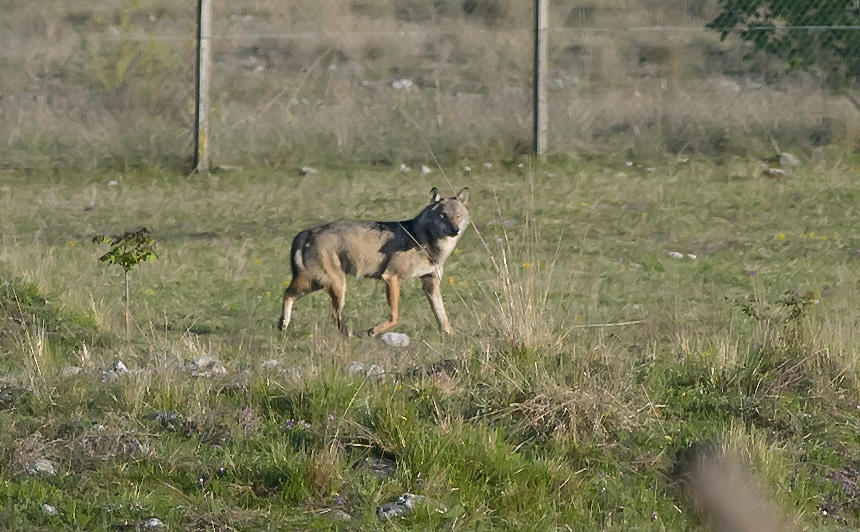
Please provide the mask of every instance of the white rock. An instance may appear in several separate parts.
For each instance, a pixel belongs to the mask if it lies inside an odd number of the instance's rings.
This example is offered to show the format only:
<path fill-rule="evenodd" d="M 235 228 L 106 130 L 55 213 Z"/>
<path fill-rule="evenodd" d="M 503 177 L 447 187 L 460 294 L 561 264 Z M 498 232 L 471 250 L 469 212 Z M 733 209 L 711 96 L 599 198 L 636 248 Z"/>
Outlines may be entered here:
<path fill-rule="evenodd" d="M 403 78 L 405 79 L 394 80 L 391 84 L 392 88 L 400 90 L 405 89 L 407 90 L 413 88 L 414 84 L 412 80 Z"/>
<path fill-rule="evenodd" d="M 802 163 L 798 158 L 791 154 L 786 152 L 781 152 L 779 155 L 779 166 L 789 166 L 794 167 L 798 166 Z"/>
<path fill-rule="evenodd" d="M 128 374 L 129 371 L 125 364 L 120 360 L 116 360 L 112 366 L 112 371 L 119 375 Z"/>
<path fill-rule="evenodd" d="M 404 347 L 410 345 L 410 338 L 406 334 L 394 332 L 386 332 L 379 337 L 385 344 L 389 346 L 400 347 Z"/>
<path fill-rule="evenodd" d="M 108 186 L 113 187 L 118 186 L 118 184 L 119 184 L 117 180 L 111 180 L 108 182 Z"/>
<path fill-rule="evenodd" d="M 685 256 L 681 253 L 674 251 L 670 251 L 672 252 L 668 252 L 668 254 L 671 258 L 680 259 L 684 257 Z"/>
<path fill-rule="evenodd" d="M 697 256 L 695 254 L 689 253 L 688 252 L 687 257 L 692 260 L 696 260 L 697 258 Z"/>
<path fill-rule="evenodd" d="M 41 507 L 43 514 L 48 515 L 55 516 L 59 514 L 57 508 L 51 505 L 47 504 L 42 504 Z"/>
<path fill-rule="evenodd" d="M 764 168 L 762 175 L 767 177 L 774 178 L 782 178 L 787 176 L 789 174 L 785 170 L 778 168 Z"/>
<path fill-rule="evenodd" d="M 426 165 L 421 164 L 420 171 L 422 175 L 427 175 L 431 173 L 431 169 Z"/>
<path fill-rule="evenodd" d="M 314 175 L 318 174 L 318 170 L 313 167 L 309 166 L 301 166 L 300 171 L 301 175 Z"/>
<path fill-rule="evenodd" d="M 468 166 L 464 166 L 463 169 L 466 172 L 471 172 L 471 167 L 467 165 Z"/>
<path fill-rule="evenodd" d="M 401 162 L 399 170 L 401 172 L 399 173 L 405 174 L 410 172 L 411 170 L 412 169 L 408 166 L 402 163 Z"/>
<path fill-rule="evenodd" d="M 483 167 L 486 169 L 491 169 L 493 168 L 493 164 L 489 162 L 487 162 L 483 164 Z"/>
<path fill-rule="evenodd" d="M 261 368 L 266 369 L 271 369 L 275 368 L 279 365 L 279 361 L 278 361 L 274 359 L 270 359 L 270 360 L 263 361 L 261 364 Z"/>

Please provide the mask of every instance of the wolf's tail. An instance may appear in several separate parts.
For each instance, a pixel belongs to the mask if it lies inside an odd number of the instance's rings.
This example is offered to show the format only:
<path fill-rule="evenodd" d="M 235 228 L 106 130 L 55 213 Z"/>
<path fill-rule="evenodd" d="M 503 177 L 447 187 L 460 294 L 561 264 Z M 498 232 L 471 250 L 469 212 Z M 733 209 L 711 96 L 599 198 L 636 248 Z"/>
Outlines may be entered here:
<path fill-rule="evenodd" d="M 300 270 L 304 270 L 305 268 L 302 257 L 304 249 L 310 235 L 309 231 L 302 231 L 297 234 L 292 243 L 290 255 L 292 276 L 295 278 Z"/>

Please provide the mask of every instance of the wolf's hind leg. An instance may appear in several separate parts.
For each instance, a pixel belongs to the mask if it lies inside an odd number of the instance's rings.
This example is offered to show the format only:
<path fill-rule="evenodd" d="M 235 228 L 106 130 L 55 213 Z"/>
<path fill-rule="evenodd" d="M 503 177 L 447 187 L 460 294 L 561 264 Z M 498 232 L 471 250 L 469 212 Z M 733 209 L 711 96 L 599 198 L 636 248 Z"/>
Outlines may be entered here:
<path fill-rule="evenodd" d="M 294 301 L 303 296 L 318 290 L 321 287 L 316 283 L 306 274 L 300 271 L 295 275 L 290 284 L 285 290 L 283 298 L 282 313 L 278 323 L 278 329 L 282 331 L 286 329 L 291 319 L 291 312 Z"/>
<path fill-rule="evenodd" d="M 350 332 L 346 326 L 343 314 L 343 310 L 345 303 L 345 296 L 346 282 L 345 278 L 340 278 L 326 288 L 332 303 L 332 312 L 335 323 L 339 331 L 345 335 L 350 337 Z"/>

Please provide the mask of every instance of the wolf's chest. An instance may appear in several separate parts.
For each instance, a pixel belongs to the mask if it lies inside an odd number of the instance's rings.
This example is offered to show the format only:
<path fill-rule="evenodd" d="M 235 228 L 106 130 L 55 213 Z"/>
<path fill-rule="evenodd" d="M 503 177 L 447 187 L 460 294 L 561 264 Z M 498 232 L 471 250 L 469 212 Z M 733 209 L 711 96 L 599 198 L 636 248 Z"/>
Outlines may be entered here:
<path fill-rule="evenodd" d="M 460 235 L 453 237 L 446 237 L 442 239 L 437 243 L 437 247 L 439 250 L 439 254 L 436 260 L 440 265 L 445 262 L 450 255 L 453 251 L 460 237 Z"/>
<path fill-rule="evenodd" d="M 453 251 L 456 246 L 459 236 L 454 237 L 445 237 L 436 242 L 433 250 L 422 248 L 419 252 L 417 259 L 417 263 L 411 273 L 411 277 L 419 277 L 433 273 L 437 275 L 441 276 L 442 270 L 444 263 Z"/>

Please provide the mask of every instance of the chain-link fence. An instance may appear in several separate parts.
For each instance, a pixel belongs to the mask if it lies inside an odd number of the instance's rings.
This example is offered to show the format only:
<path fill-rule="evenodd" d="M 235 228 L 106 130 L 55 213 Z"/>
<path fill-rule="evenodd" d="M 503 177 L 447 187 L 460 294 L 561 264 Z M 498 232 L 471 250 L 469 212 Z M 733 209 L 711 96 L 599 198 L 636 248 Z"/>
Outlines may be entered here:
<path fill-rule="evenodd" d="M 296 0 L 215 0 L 210 127 L 213 165 L 278 166 L 353 160 L 415 164 L 440 159 L 529 152 L 532 142 L 533 2 L 522 0 Z M 806 149 L 835 144 L 857 149 L 860 124 L 857 86 L 860 70 L 860 7 L 856 0 L 549 0 L 549 152 L 576 153 L 688 154 L 761 156 L 778 146 Z M 164 0 L 40 3 L 12 0 L 2 17 L 0 104 L 0 167 L 73 167 L 151 165 L 186 167 L 191 159 L 194 112 L 195 5 Z"/>
<path fill-rule="evenodd" d="M 150 164 L 178 166 L 190 159 L 193 113 L 195 8 L 188 3 L 143 1 L 134 3 L 120 0 L 93 2 L 78 0 L 50 3 L 15 0 L 4 2 L 0 28 L 0 167 L 82 167 Z"/>

